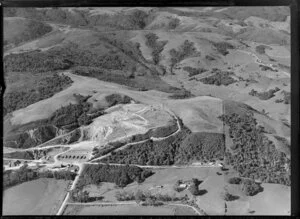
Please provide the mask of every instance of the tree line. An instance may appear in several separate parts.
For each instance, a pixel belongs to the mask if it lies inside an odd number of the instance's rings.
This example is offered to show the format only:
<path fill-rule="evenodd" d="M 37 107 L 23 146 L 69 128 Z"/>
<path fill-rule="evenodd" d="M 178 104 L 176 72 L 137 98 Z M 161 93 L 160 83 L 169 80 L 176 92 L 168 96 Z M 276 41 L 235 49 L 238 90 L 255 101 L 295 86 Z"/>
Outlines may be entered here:
<path fill-rule="evenodd" d="M 3 185 L 4 189 L 17 185 L 21 183 L 41 178 L 50 178 L 59 179 L 70 180 L 74 180 L 77 174 L 69 171 L 49 171 L 51 170 L 41 171 L 35 170 L 28 168 L 27 164 L 22 165 L 19 170 L 8 170 L 4 171 L 3 176 Z"/>

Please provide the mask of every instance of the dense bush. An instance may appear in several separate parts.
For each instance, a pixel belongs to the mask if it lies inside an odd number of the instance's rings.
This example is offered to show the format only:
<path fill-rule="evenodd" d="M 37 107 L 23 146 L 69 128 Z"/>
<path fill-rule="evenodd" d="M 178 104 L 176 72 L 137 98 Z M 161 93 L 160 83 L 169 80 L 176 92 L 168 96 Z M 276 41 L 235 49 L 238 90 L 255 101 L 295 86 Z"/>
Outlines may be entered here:
<path fill-rule="evenodd" d="M 176 160 L 180 163 L 187 163 L 191 161 L 201 160 L 210 161 L 213 159 L 223 159 L 225 154 L 225 139 L 223 134 L 213 133 L 204 133 L 193 133 L 186 137 L 182 142 L 180 146 L 177 151 Z"/>
<path fill-rule="evenodd" d="M 116 54 L 108 53 L 104 55 L 99 54 L 86 49 L 79 48 L 79 46 L 73 43 L 69 43 L 61 47 L 55 47 L 50 49 L 46 51 L 35 51 L 17 54 L 12 54 L 5 56 L 4 61 L 4 68 L 6 72 L 12 71 L 21 72 L 27 71 L 36 72 L 43 72 L 59 70 L 67 69 L 74 66 L 80 66 L 101 67 L 107 69 L 116 69 L 123 70 L 126 65 L 126 62 L 120 53 Z"/>
<path fill-rule="evenodd" d="M 29 160 L 34 160 L 34 156 L 32 152 L 30 151 L 14 151 L 16 152 L 4 153 L 3 156 L 5 158 L 22 159 Z"/>
<path fill-rule="evenodd" d="M 18 109 L 26 107 L 32 104 L 41 100 L 46 99 L 50 97 L 64 89 L 72 83 L 72 81 L 69 77 L 64 75 L 52 74 L 52 75 L 44 77 L 38 81 L 35 85 L 35 87 L 31 87 L 30 90 L 17 90 L 5 93 L 4 98 L 4 108 L 6 113 L 9 113 Z"/>
<path fill-rule="evenodd" d="M 186 39 L 182 45 L 180 45 L 180 46 L 177 50 L 173 49 L 170 50 L 169 53 L 171 57 L 171 64 L 170 69 L 171 67 L 171 74 L 173 71 L 173 69 L 176 64 L 180 62 L 186 58 L 193 56 L 200 56 L 200 52 L 197 52 L 196 47 L 195 49 L 194 43 L 187 40 Z"/>
<path fill-rule="evenodd" d="M 43 52 L 35 51 L 16 54 L 10 54 L 4 57 L 4 71 L 7 72 L 12 72 L 10 71 L 19 72 L 46 72 L 51 71 L 62 70 L 70 68 L 72 65 L 68 60 L 64 59 L 60 56 L 57 56 L 51 52 L 53 50 L 48 50 L 47 52 Z"/>
<path fill-rule="evenodd" d="M 231 75 L 233 75 L 233 72 L 223 71 L 217 70 L 219 71 L 212 72 L 216 74 L 212 74 L 214 75 L 198 80 L 205 84 L 209 84 L 218 86 L 222 85 L 227 86 L 231 84 L 236 82 L 237 81 L 230 76 Z"/>
<path fill-rule="evenodd" d="M 265 54 L 265 50 L 268 49 L 273 49 L 271 47 L 264 45 L 258 45 L 258 47 L 257 45 L 255 49 L 258 54 Z"/>
<path fill-rule="evenodd" d="M 181 21 L 177 18 L 175 18 L 171 19 L 171 20 L 168 24 L 169 29 L 175 29 L 178 25 L 179 27 L 180 22 Z"/>
<path fill-rule="evenodd" d="M 217 50 L 220 53 L 224 56 L 228 54 L 229 52 L 228 53 L 227 49 L 232 49 L 236 48 L 234 46 L 227 42 L 216 42 L 218 43 L 213 43 L 213 45 Z"/>
<path fill-rule="evenodd" d="M 228 179 L 228 183 L 233 184 L 240 184 L 242 180 L 241 178 L 237 177 L 233 177 Z"/>
<path fill-rule="evenodd" d="M 272 183 L 277 183 L 286 185 L 290 185 L 290 176 L 289 169 L 290 161 L 285 154 L 277 150 L 275 146 L 264 134 L 262 129 L 258 125 L 253 115 L 249 113 L 243 116 L 240 116 L 236 114 L 224 115 L 219 118 L 223 121 L 225 125 L 229 126 L 229 136 L 232 140 L 231 151 L 226 151 L 225 158 L 226 163 L 230 165 L 243 177 L 254 179 L 258 179 L 263 182 Z"/>
<path fill-rule="evenodd" d="M 165 45 L 166 45 L 167 41 L 158 41 L 158 38 L 156 34 L 153 33 L 149 33 L 145 35 L 146 41 L 146 43 L 145 43 L 148 47 L 152 49 L 152 55 L 154 64 L 158 64 L 160 60 L 160 55 L 163 50 Z"/>
<path fill-rule="evenodd" d="M 259 67 L 260 67 L 262 71 L 268 71 L 269 70 L 274 72 L 278 72 L 278 71 L 276 68 L 275 70 L 272 68 L 266 65 L 261 65 L 260 63 Z"/>
<path fill-rule="evenodd" d="M 132 100 L 131 98 L 125 95 L 126 96 L 122 96 L 119 94 L 114 93 L 116 94 L 112 94 L 105 97 L 105 99 L 108 103 L 109 105 L 110 106 L 108 107 L 113 106 L 117 104 L 127 104 L 131 102 Z"/>
<path fill-rule="evenodd" d="M 291 102 L 291 92 L 283 91 L 282 92 L 283 96 L 284 94 L 284 103 L 286 104 L 290 104 Z"/>
<path fill-rule="evenodd" d="M 81 188 L 86 185 L 93 184 L 97 185 L 101 182 L 111 182 L 121 187 L 125 187 L 128 184 L 132 183 L 133 181 L 142 182 L 153 173 L 149 170 L 143 169 L 136 166 L 120 166 L 104 165 L 98 164 L 100 165 L 86 165 L 81 175 L 80 176 L 77 186 L 79 188 Z"/>
<path fill-rule="evenodd" d="M 181 132 L 174 136 L 172 136 L 164 140 L 155 142 L 151 140 L 146 141 L 146 142 L 130 146 L 123 150 L 118 151 L 109 156 L 102 161 L 106 161 L 114 163 L 120 163 L 124 164 L 129 163 L 129 164 L 152 165 L 171 165 L 176 162 L 175 158 L 177 150 L 182 141 L 190 131 L 188 129 L 184 128 Z"/>
<path fill-rule="evenodd" d="M 124 13 L 108 14 L 96 14 L 92 16 L 89 16 L 88 11 L 72 9 L 72 12 L 66 10 L 62 8 L 50 8 L 46 10 L 39 10 L 32 8 L 6 8 L 5 15 L 12 16 L 19 16 L 44 21 L 72 25 L 72 27 L 98 27 L 96 26 L 106 27 L 110 29 L 127 30 L 139 29 L 143 29 L 152 19 L 149 14 L 142 10 L 136 9 L 129 12 Z"/>
<path fill-rule="evenodd" d="M 10 39 L 6 39 L 9 40 L 7 41 L 13 43 L 16 45 L 20 44 L 20 43 L 35 39 L 51 31 L 52 29 L 50 25 L 38 21 L 32 20 L 30 20 L 28 24 L 25 24 L 26 26 L 25 30 L 20 34 L 17 36 Z"/>
<path fill-rule="evenodd" d="M 194 68 L 187 66 L 186 66 L 182 69 L 188 72 L 189 73 L 189 77 L 196 76 L 194 75 L 202 74 L 202 73 L 207 71 L 207 69 L 201 68 Z"/>

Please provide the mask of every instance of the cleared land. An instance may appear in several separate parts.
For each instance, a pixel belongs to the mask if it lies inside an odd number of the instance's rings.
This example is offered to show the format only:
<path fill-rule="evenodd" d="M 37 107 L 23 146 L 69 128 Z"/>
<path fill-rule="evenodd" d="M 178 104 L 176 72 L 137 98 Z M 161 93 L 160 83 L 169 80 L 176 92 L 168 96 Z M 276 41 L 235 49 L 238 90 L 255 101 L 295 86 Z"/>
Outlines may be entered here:
<path fill-rule="evenodd" d="M 56 213 L 61 204 L 66 193 L 69 181 L 58 180 L 50 179 L 39 179 L 34 181 L 26 182 L 8 189 L 4 191 L 3 202 L 3 215 L 52 215 Z"/>

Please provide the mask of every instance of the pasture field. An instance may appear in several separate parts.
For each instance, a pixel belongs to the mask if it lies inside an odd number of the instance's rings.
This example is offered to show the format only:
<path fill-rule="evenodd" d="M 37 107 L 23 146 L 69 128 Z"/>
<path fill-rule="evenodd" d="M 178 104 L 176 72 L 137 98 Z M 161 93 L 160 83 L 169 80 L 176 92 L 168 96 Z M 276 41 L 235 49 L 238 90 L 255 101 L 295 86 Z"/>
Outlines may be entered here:
<path fill-rule="evenodd" d="M 56 214 L 65 196 L 69 182 L 69 181 L 50 179 L 46 179 L 43 178 L 32 181 L 23 183 L 19 185 L 10 188 L 4 191 L 3 202 L 3 215 L 51 215 Z"/>
<path fill-rule="evenodd" d="M 68 205 L 64 213 L 64 215 L 195 215 L 194 211 L 187 207 L 177 206 L 170 206 L 168 205 L 156 207 L 150 206 L 140 206 L 136 204 L 131 204 L 133 205 L 123 205 L 101 206 L 84 206 L 72 205 Z"/>

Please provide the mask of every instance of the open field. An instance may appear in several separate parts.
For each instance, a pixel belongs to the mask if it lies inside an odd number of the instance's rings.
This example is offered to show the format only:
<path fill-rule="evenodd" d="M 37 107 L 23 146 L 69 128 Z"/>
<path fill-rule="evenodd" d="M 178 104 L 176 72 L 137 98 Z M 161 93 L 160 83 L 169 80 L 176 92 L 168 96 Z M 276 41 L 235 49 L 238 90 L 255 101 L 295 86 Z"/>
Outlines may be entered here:
<path fill-rule="evenodd" d="M 141 206 L 134 204 L 131 205 L 123 205 L 101 206 L 84 206 L 72 205 L 68 205 L 64 213 L 64 215 L 195 215 L 194 211 L 187 207 L 177 206 L 166 206 L 168 205 L 156 207 L 150 206 Z"/>
<path fill-rule="evenodd" d="M 69 183 L 68 181 L 49 179 L 39 179 L 34 181 L 26 182 L 8 189 L 4 191 L 3 204 L 3 215 L 48 215 L 55 214 L 59 207 L 66 193 L 67 187 Z"/>

